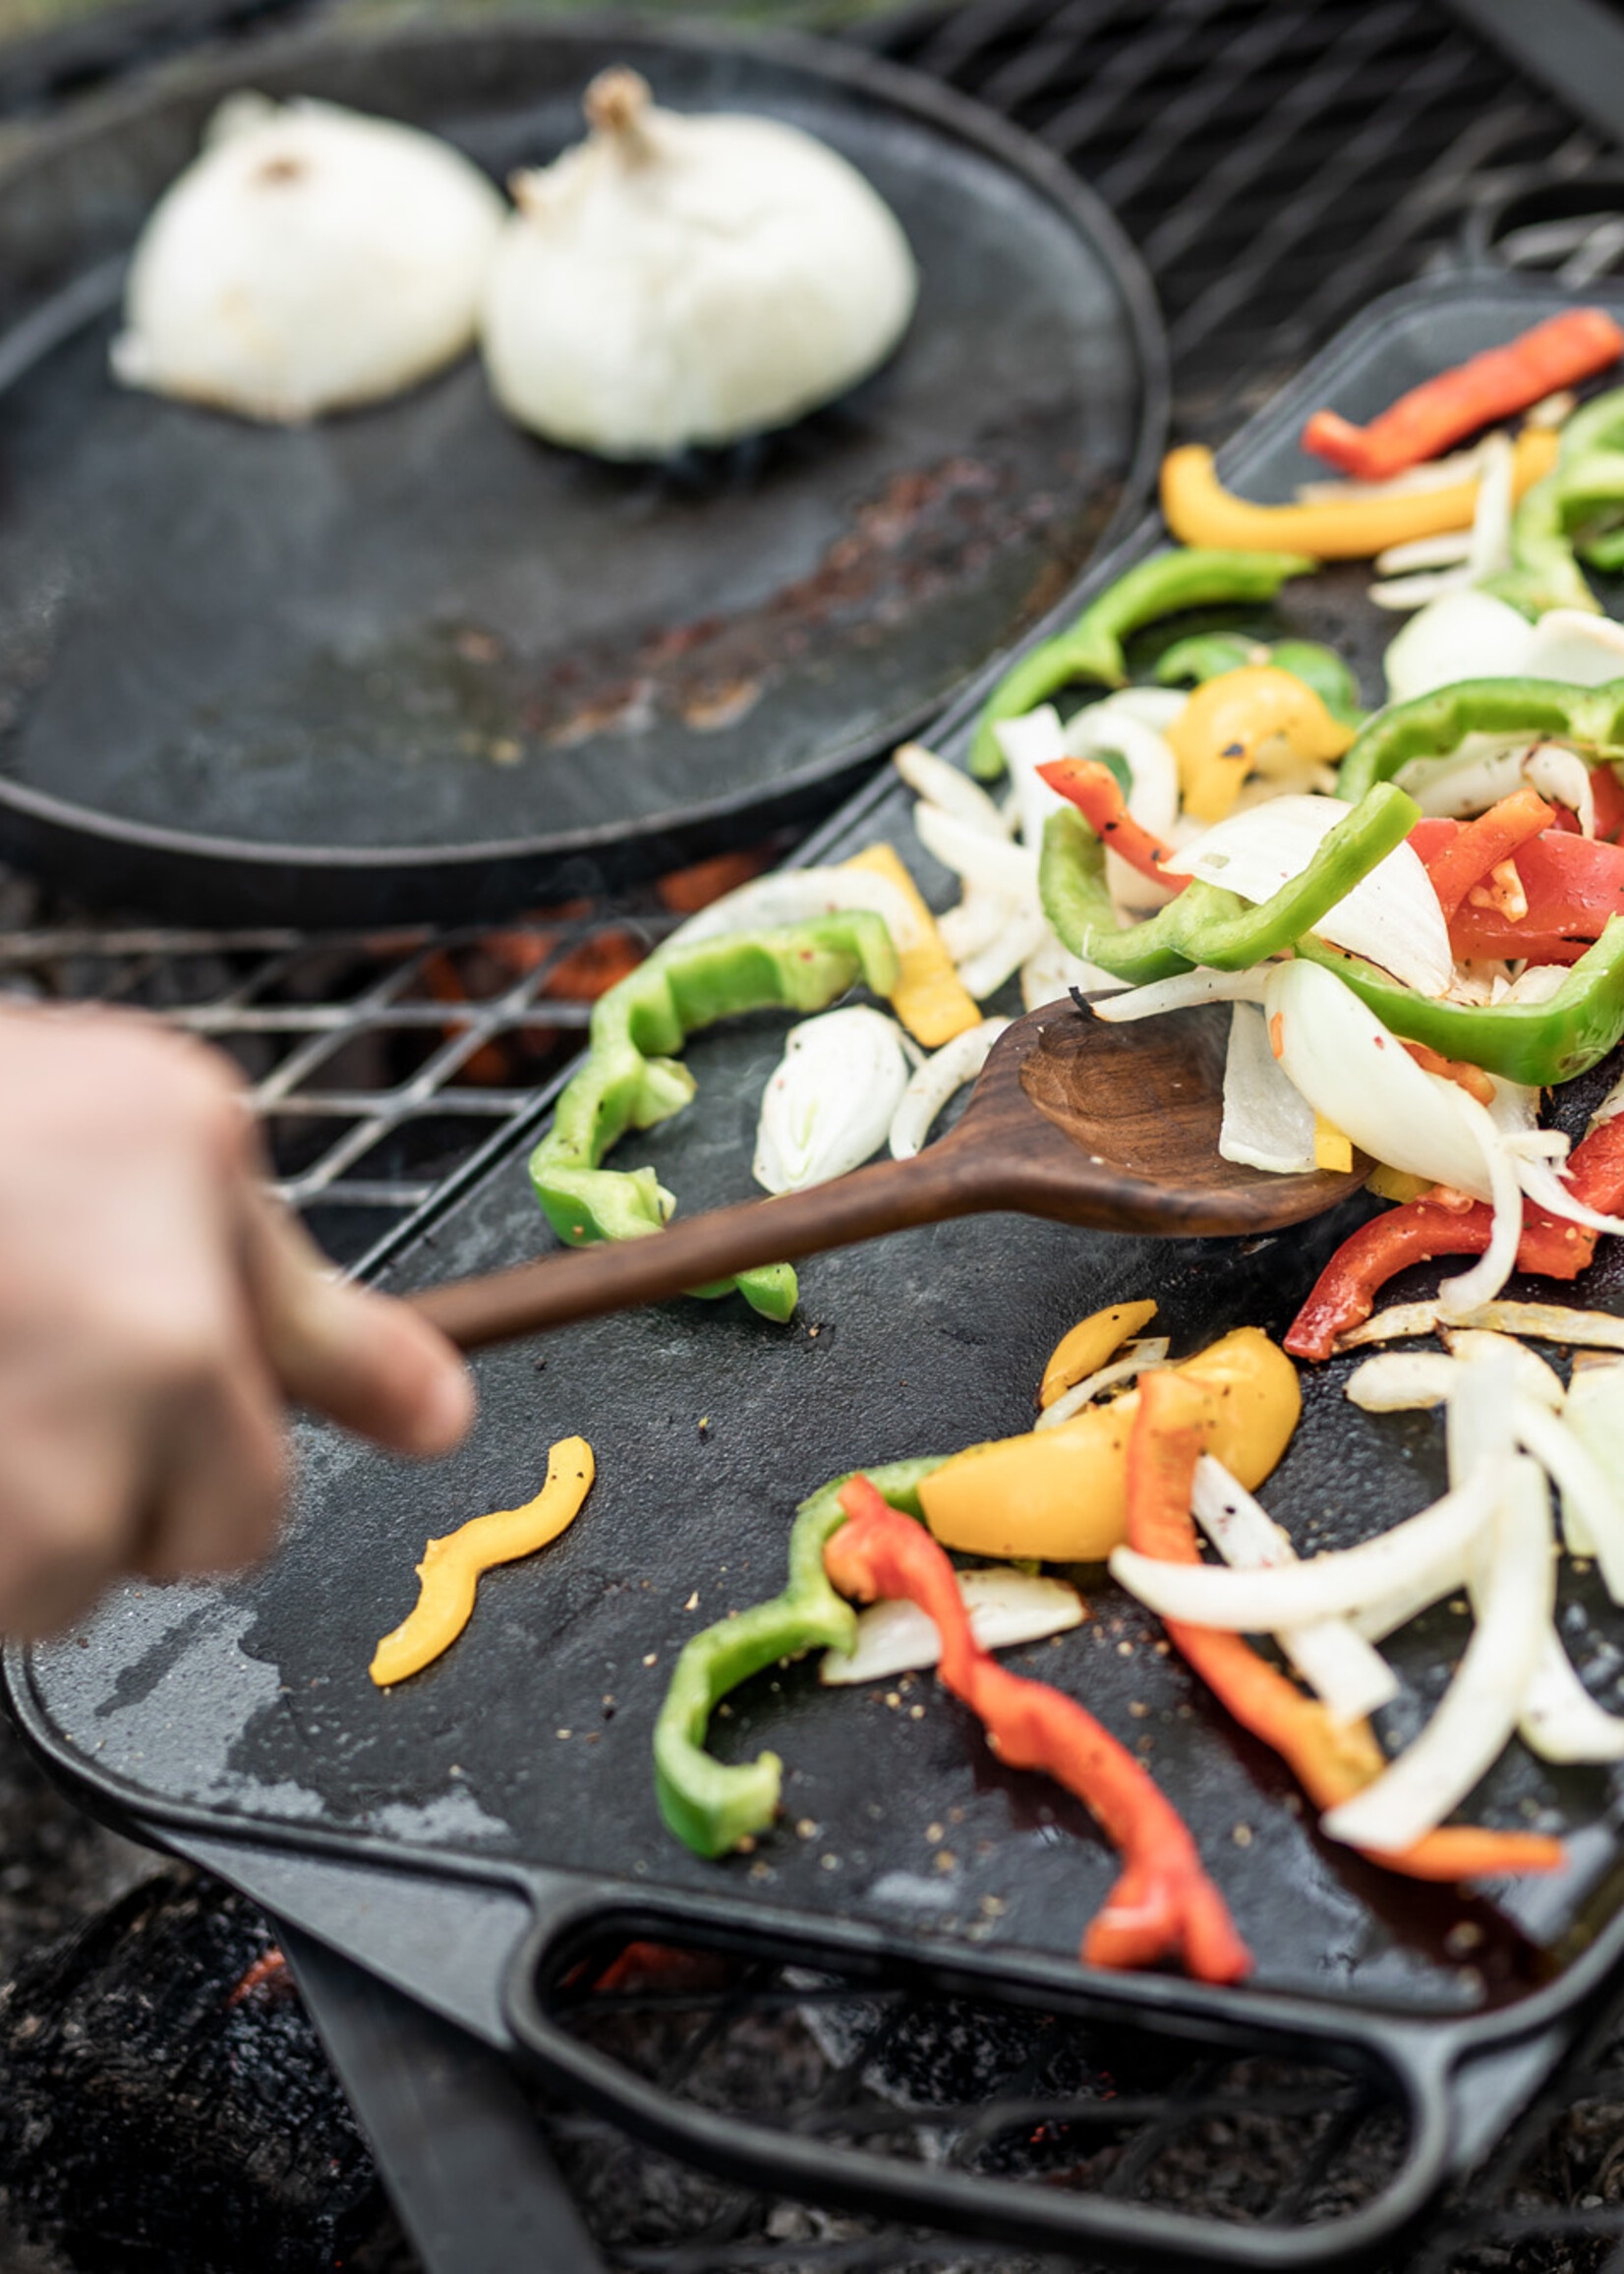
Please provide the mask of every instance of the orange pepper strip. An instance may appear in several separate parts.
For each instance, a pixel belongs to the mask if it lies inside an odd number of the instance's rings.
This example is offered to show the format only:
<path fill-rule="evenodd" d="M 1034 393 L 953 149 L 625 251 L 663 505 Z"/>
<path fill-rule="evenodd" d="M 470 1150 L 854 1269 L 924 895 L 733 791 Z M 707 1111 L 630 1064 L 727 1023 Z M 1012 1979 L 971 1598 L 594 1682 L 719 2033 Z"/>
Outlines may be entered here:
<path fill-rule="evenodd" d="M 1337 1725 L 1320 1702 L 1305 1697 L 1288 1678 L 1262 1659 L 1240 1634 L 1166 1620 L 1173 1644 L 1242 1726 L 1281 1755 L 1319 1810 L 1326 1811 L 1370 1783 L 1387 1765 L 1367 1720 Z M 1194 1469 L 1207 1435 L 1207 1408 L 1188 1383 L 1173 1374 L 1151 1373 L 1141 1378 L 1139 1409 L 1130 1440 L 1128 1463 L 1128 1540 L 1141 1553 L 1188 1565 L 1201 1561 L 1190 1510 Z M 1463 1827 L 1435 1830 L 1402 1852 L 1367 1853 L 1368 1859 L 1415 1879 L 1441 1881 L 1554 1870 L 1566 1861 L 1561 1841 L 1538 1836 Z"/>
<path fill-rule="evenodd" d="M 1164 874 L 1164 864 L 1174 858 L 1174 850 L 1130 815 L 1122 788 L 1109 768 L 1098 760 L 1063 759 L 1040 765 L 1035 771 L 1048 786 L 1078 808 L 1098 839 L 1138 872 L 1178 893 L 1189 878 Z"/>
<path fill-rule="evenodd" d="M 825 1567 L 833 1585 L 847 1597 L 904 1599 L 926 1611 L 942 1635 L 941 1681 L 982 1720 L 991 1748 L 1009 1767 L 1042 1769 L 1083 1801 L 1124 1855 L 1125 1868 L 1082 1941 L 1083 1962 L 1119 1969 L 1147 1965 L 1177 1952 L 1196 1979 L 1226 1983 L 1245 1979 L 1252 1964 L 1220 1894 L 1206 1876 L 1189 1829 L 1146 1772 L 1075 1700 L 1051 1686 L 1013 1675 L 974 1642 L 951 1559 L 918 1524 L 890 1507 L 867 1478 L 857 1476 L 840 1493 L 848 1519 L 825 1546 Z"/>
<path fill-rule="evenodd" d="M 1610 317 L 1596 308 L 1564 310 L 1499 347 L 1479 354 L 1413 388 L 1363 428 L 1327 409 L 1311 414 L 1302 435 L 1303 446 L 1360 480 L 1381 482 L 1441 453 L 1480 429 L 1523 410 L 1611 365 L 1624 351 L 1624 333 Z"/>
<path fill-rule="evenodd" d="M 1527 785 L 1502 799 L 1465 826 L 1440 848 L 1426 868 L 1446 920 L 1452 919 L 1467 894 L 1521 847 L 1555 822 L 1555 810 Z"/>

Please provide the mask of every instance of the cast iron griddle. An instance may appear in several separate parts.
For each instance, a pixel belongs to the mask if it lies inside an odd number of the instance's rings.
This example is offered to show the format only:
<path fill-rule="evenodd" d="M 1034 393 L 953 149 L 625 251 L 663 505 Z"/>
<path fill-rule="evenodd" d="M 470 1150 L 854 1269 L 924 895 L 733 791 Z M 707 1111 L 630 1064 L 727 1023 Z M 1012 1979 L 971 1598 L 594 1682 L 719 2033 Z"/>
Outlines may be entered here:
<path fill-rule="evenodd" d="M 504 912 L 544 890 L 672 860 L 829 800 L 841 778 L 924 720 L 1066 590 L 1102 535 L 1140 504 L 1166 416 L 1160 337 L 1148 284 L 1109 216 L 1060 162 L 970 102 L 855 52 L 801 41 L 595 23 L 586 29 L 516 25 L 279 43 L 193 70 L 0 176 L 0 261 L 14 277 L 0 468 L 0 817 L 7 841 L 101 891 L 180 912 L 324 921 Z M 635 64 L 672 107 L 767 112 L 814 132 L 852 159 L 899 212 L 922 270 L 919 311 L 892 363 L 845 397 L 779 435 L 656 465 L 621 467 L 536 441 L 498 414 L 475 356 L 393 403 L 287 432 L 119 389 L 106 373 L 120 260 L 220 96 L 248 82 L 271 94 L 312 93 L 413 120 L 444 134 L 499 178 L 578 141 L 583 87 L 612 60 Z"/>
<path fill-rule="evenodd" d="M 1395 2069 L 1416 2115 L 1410 2163 L 1381 2204 L 1337 2228 L 1340 2248 L 1411 2210 L 1445 2166 L 1451 2134 L 1450 2072 L 1463 2060 L 1553 2028 L 1624 1944 L 1616 1895 L 1618 1778 L 1600 1771 L 1552 1772 L 1513 1748 L 1471 1804 L 1477 1819 L 1567 1831 L 1575 1862 L 1563 1881 L 1476 1900 L 1397 1880 L 1319 1840 L 1281 1767 L 1215 1713 L 1140 1609 L 1091 1574 L 1095 1617 L 1064 1641 L 1012 1654 L 1013 1663 L 1073 1687 L 1145 1757 L 1190 1822 L 1259 1963 L 1247 1991 L 1208 1992 L 1167 1976 L 1084 1977 L 1074 1951 L 1117 1867 L 1083 1812 L 1041 1781 L 998 1769 L 963 1714 L 930 1681 L 822 1692 L 808 1663 L 755 1681 L 714 1734 L 729 1758 L 770 1744 L 786 1762 L 784 1822 L 752 1855 L 703 1863 L 663 1833 L 651 1790 L 649 1731 L 677 1649 L 695 1629 L 779 1588 L 793 1502 L 840 1470 L 1021 1429 L 1044 1356 L 1073 1319 L 1106 1302 L 1154 1292 L 1180 1351 L 1244 1321 L 1281 1332 L 1327 1254 L 1369 1204 L 1362 1199 L 1295 1233 L 1244 1243 L 1116 1240 L 1005 1217 L 957 1222 L 809 1263 L 795 1323 L 774 1329 L 737 1306 L 677 1305 L 595 1322 L 477 1361 L 484 1410 L 471 1443 L 433 1471 L 409 1470 L 320 1428 L 305 1429 L 298 1518 L 276 1566 L 239 1585 L 125 1589 L 77 1636 L 8 1661 L 13 1703 L 35 1746 L 86 1797 L 200 1853 L 319 1932 L 325 1903 L 336 1941 L 492 2035 L 516 2034 L 574 2084 L 659 2131 L 652 2088 L 612 2086 L 551 2022 L 535 1986 L 563 1928 L 605 1917 L 925 1969 L 933 1979 L 1336 2040 Z M 1225 466 L 1253 495 L 1282 495 L 1301 474 L 1294 436 L 1317 400 L 1364 415 L 1411 381 L 1537 320 L 1550 292 L 1466 279 L 1383 302 L 1241 437 Z M 600 1478 L 577 1525 L 542 1556 L 485 1579 L 471 1629 L 439 1664 L 390 1696 L 365 1674 L 373 1645 L 410 1606 L 423 1539 L 532 1490 L 551 1439 L 579 1430 L 596 1446 Z M 1415 1510 L 1442 1487 L 1442 1432 L 1432 1416 L 1364 1416 L 1345 1404 L 1341 1362 L 1305 1372 L 1305 1421 L 1264 1495 L 1308 1545 L 1355 1538 Z M 758 1101 L 783 1023 L 763 1018 L 695 1044 L 696 1106 L 637 1146 L 690 1209 L 744 1192 Z M 545 1244 L 517 1150 L 396 1263 L 388 1282 L 402 1288 L 509 1262 Z M 1357 654 L 1370 698 L 1389 623 L 1366 607 L 1357 567 L 1289 591 L 1278 620 Z M 1566 1579 L 1562 1627 L 1596 1693 L 1616 1703 L 1624 1631 L 1610 1605 Z M 1416 1725 L 1464 1633 L 1444 1608 L 1395 1643 L 1409 1687 L 1392 1728 Z M 826 854 L 886 835 L 912 850 L 905 796 L 877 784 L 824 837 Z M 1029 2234 L 1114 2235 L 1123 2210 L 1009 2187 Z M 1614 1250 L 1589 1274 L 1578 1299 L 1624 1310 L 1624 1269 Z M 510 1961 L 526 1901 L 541 1915 L 536 1970 Z M 1100 584 L 1156 541 L 1149 529 L 1097 573 Z M 1563 1100 L 1581 1120 L 1609 1069 Z M 705 2151 L 748 2162 L 737 2128 Z M 915 2183 L 899 2171 L 887 2184 L 894 2209 Z M 980 2215 L 936 2194 L 931 2216 Z"/>

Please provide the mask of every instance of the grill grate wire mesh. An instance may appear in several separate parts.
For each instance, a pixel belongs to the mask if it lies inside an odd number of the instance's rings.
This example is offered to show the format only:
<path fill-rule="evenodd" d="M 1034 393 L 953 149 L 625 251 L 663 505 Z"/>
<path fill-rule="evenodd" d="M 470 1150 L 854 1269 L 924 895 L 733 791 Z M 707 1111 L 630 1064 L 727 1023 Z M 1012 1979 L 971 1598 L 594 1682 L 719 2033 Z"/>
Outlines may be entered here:
<path fill-rule="evenodd" d="M 913 8 L 864 29 L 869 43 L 998 107 L 1066 156 L 1114 205 L 1152 269 L 1170 328 L 1180 436 L 1221 439 L 1373 294 L 1460 260 L 1463 236 L 1500 234 L 1495 257 L 1586 281 L 1624 260 L 1623 193 L 1602 145 L 1431 0 L 963 0 Z M 522 1127 L 576 1045 L 598 992 L 727 873 L 527 915 L 493 932 L 204 932 L 113 924 L 47 902 L 25 878 L 0 878 L 0 991 L 52 1000 L 103 999 L 154 1010 L 230 1050 L 253 1089 L 279 1188 L 340 1261 L 366 1268 Z M 1247 2054 L 1201 2054 L 1121 2031 L 1093 2058 L 1071 2023 L 976 2019 L 961 2008 L 754 1967 L 710 1984 L 626 1988 L 579 2014 L 673 2092 L 725 2106 L 727 2091 L 759 2093 L 763 2046 L 785 2086 L 785 2123 L 969 2169 L 1011 2169 L 1254 2226 L 1333 2219 L 1378 2188 L 1400 2145 L 1400 2117 L 1369 2080 Z M 1401 2258 L 1409 2273 L 1624 2274 L 1624 1993 L 1483 2170 L 1469 2177 Z M 551 2110 L 551 2131 L 611 2262 L 633 2274 L 816 2269 L 822 2274 L 1059 2264 L 746 2194 L 650 2154 L 593 2119 Z M 1004 2050 L 952 2092 L 922 2097 L 909 2069 L 994 2031 Z"/>

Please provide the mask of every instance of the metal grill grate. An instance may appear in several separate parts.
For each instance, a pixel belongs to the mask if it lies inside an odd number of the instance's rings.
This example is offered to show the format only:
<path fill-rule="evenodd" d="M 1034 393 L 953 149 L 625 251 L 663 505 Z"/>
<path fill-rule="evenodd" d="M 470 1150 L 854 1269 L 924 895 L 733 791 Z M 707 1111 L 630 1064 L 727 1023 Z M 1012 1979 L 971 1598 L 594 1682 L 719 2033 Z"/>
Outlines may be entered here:
<path fill-rule="evenodd" d="M 1454 256 L 1464 220 L 1543 181 L 1580 182 L 1600 156 L 1598 143 L 1429 0 L 1169 0 L 1148 12 L 1137 0 L 968 0 L 885 21 L 868 34 L 899 60 L 955 83 L 1042 136 L 1113 201 L 1153 269 L 1174 340 L 1178 429 L 1213 438 L 1229 431 L 1367 297 Z M 227 1046 L 241 1062 L 262 1112 L 278 1184 L 338 1261 L 365 1268 L 412 1231 L 448 1178 L 472 1174 L 534 1104 L 591 1013 L 583 972 L 601 975 L 629 945 L 648 947 L 667 918 L 658 896 L 527 916 L 495 935 L 302 938 L 292 935 L 111 930 L 35 905 L 0 936 L 0 986 L 64 998 L 98 996 L 159 1010 Z M 1522 260 L 1579 259 L 1587 275 L 1618 259 L 1623 231 L 1594 215 L 1587 229 L 1521 226 L 1509 249 Z"/>

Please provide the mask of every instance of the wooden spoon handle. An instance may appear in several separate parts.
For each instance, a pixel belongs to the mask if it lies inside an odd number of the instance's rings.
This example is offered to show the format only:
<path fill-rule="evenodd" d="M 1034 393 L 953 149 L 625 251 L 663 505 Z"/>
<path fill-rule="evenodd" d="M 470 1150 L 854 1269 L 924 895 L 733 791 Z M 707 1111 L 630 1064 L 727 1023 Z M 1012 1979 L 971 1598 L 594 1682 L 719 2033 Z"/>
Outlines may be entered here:
<path fill-rule="evenodd" d="M 758 1264 L 793 1259 L 999 1202 L 979 1196 L 946 1140 L 909 1160 L 878 1162 L 831 1183 L 681 1220 L 657 1235 L 552 1254 L 501 1273 L 447 1284 L 414 1295 L 409 1300 L 458 1346 L 467 1351 L 629 1307 L 656 1302 Z"/>

